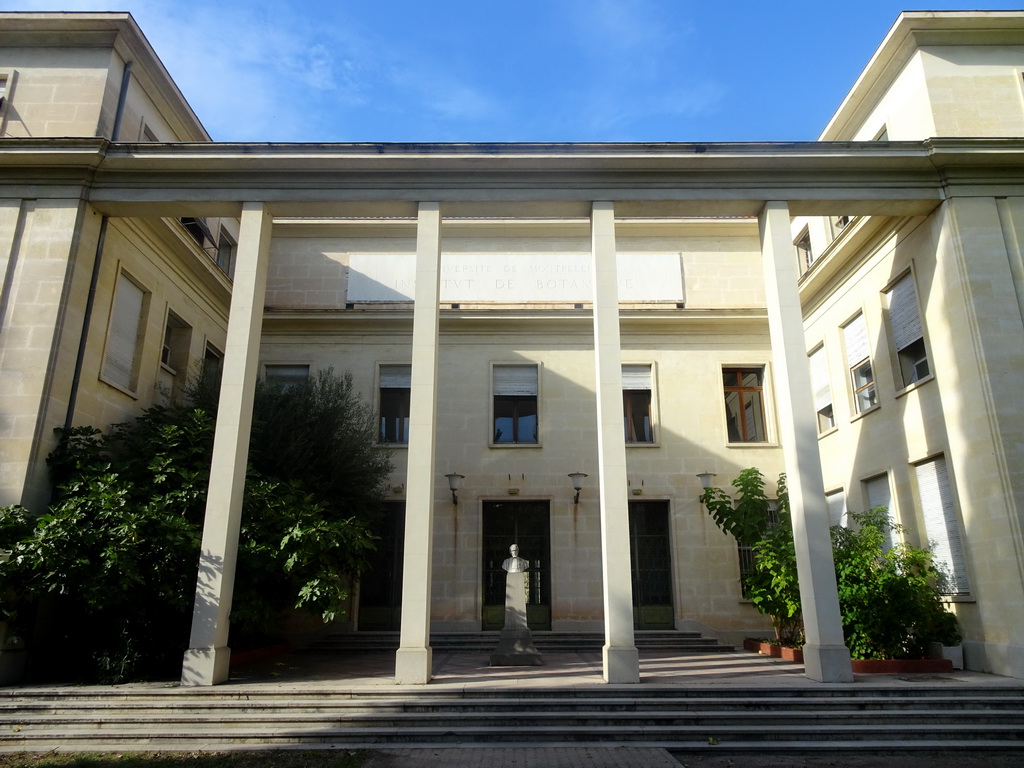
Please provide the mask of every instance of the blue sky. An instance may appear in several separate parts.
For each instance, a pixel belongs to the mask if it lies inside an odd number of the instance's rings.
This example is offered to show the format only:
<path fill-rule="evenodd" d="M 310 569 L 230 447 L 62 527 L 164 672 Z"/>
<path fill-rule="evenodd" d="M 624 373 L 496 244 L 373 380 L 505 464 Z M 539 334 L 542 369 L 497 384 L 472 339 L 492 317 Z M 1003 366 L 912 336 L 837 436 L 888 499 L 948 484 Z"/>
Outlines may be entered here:
<path fill-rule="evenodd" d="M 520 0 L 513 2 L 439 0 L 111 0 L 112 6 L 73 0 L 0 2 L 0 10 L 130 10 L 215 141 L 780 141 L 815 139 L 905 4 L 875 0 L 855 2 L 690 2 L 686 0 Z M 989 2 L 982 6 L 926 0 L 928 10 L 967 8 L 1008 9 L 1022 3 Z"/>

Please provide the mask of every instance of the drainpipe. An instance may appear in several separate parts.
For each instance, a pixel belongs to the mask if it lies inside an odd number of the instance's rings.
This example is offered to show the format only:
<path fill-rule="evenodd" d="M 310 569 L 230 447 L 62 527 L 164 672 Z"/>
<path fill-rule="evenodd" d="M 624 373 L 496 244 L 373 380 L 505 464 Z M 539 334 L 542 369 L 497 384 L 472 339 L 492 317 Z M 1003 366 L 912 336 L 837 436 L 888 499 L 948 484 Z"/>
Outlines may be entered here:
<path fill-rule="evenodd" d="M 72 427 L 88 338 L 94 306 L 108 222 L 108 217 L 104 215 L 101 219 L 94 262 L 90 280 L 90 286 L 84 311 L 82 328 L 69 396 L 64 428 L 68 431 Z M 125 64 L 111 136 L 111 141 L 117 141 L 120 133 L 131 76 L 132 62 L 128 60 Z"/>

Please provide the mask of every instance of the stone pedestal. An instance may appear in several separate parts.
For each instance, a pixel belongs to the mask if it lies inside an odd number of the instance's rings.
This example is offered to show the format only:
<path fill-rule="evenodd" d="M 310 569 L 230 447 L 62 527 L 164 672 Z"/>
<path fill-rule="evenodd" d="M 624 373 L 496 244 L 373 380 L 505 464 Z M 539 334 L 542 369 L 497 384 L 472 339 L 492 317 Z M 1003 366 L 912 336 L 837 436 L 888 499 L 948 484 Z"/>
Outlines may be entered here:
<path fill-rule="evenodd" d="M 490 666 L 538 666 L 543 664 L 541 655 L 532 642 L 532 636 L 527 624 L 526 607 L 526 572 L 507 572 L 506 580 L 505 620 L 497 648 L 490 656 Z"/>

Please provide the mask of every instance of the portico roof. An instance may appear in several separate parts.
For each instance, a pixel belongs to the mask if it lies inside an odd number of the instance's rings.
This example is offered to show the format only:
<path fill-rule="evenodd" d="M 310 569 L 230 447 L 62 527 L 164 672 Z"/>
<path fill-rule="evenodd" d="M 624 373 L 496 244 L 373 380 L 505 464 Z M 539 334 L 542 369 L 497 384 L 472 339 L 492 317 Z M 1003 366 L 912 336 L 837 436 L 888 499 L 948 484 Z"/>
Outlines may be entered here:
<path fill-rule="evenodd" d="M 267 202 L 276 216 L 412 216 L 418 200 L 445 202 L 445 216 L 587 216 L 592 200 L 614 200 L 617 216 L 756 216 L 766 200 L 789 200 L 792 215 L 913 215 L 927 213 L 951 194 L 1003 195 L 1019 193 L 1024 171 L 1024 139 L 932 139 L 920 142 L 424 144 L 112 143 L 102 139 L 4 139 L 0 147 L 3 195 L 85 198 L 103 212 L 114 215 L 238 215 L 242 201 Z"/>

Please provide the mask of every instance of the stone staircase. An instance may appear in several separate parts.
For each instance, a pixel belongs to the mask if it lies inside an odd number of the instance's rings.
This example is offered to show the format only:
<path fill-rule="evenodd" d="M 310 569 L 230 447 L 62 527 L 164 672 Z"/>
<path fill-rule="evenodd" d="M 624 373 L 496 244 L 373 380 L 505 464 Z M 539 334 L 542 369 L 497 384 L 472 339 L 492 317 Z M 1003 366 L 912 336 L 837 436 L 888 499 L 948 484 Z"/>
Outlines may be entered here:
<path fill-rule="evenodd" d="M 705 637 L 696 632 L 639 630 L 635 632 L 636 647 L 640 650 L 662 650 L 688 653 L 705 652 L 733 652 L 733 647 L 720 644 L 716 639 Z M 337 633 L 329 635 L 306 648 L 304 652 L 367 651 L 396 650 L 399 646 L 399 632 L 361 632 L 352 633 Z M 566 632 L 532 631 L 534 646 L 543 653 L 565 651 L 600 652 L 604 642 L 604 632 Z M 472 652 L 489 653 L 497 647 L 499 635 L 498 630 L 468 633 L 431 633 L 431 646 L 435 652 Z"/>
<path fill-rule="evenodd" d="M 62 687 L 0 690 L 0 752 L 265 749 L 270 748 L 490 747 L 515 744 L 522 747 L 587 746 L 662 747 L 674 752 L 789 753 L 796 751 L 1000 750 L 1024 753 L 1024 686 L 977 686 L 955 683 L 920 686 L 825 685 L 785 690 L 764 687 L 688 688 L 644 685 L 484 689 L 334 689 L 231 685 L 200 689 L 174 686 Z"/>

